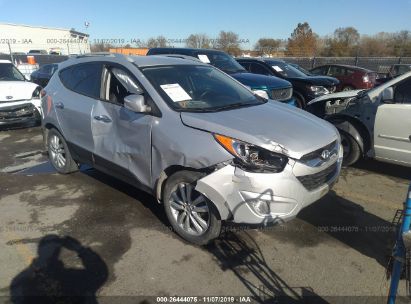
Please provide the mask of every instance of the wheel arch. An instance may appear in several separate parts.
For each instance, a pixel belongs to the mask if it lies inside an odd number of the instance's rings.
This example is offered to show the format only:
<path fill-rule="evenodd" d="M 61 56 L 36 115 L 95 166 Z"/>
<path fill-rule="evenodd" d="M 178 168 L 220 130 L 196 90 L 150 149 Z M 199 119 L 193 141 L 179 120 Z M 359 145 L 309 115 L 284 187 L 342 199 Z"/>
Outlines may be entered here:
<path fill-rule="evenodd" d="M 215 166 L 206 168 L 198 169 L 176 165 L 174 165 L 169 167 L 162 171 L 156 182 L 154 189 L 155 193 L 154 194 L 159 204 L 163 204 L 162 198 L 167 180 L 171 176 L 177 172 L 182 171 L 188 171 L 204 173 L 204 177 L 205 176 L 211 173 L 215 170 Z M 221 204 L 220 200 L 216 201 L 213 200 L 204 193 L 203 193 L 212 203 L 215 207 L 219 215 L 220 219 L 226 219 L 230 217 L 230 212 L 224 204 Z"/>
<path fill-rule="evenodd" d="M 366 126 L 359 120 L 353 117 L 346 115 L 334 115 L 326 118 L 326 120 L 333 124 L 337 129 L 345 132 L 352 136 L 356 141 L 359 145 L 363 156 L 371 149 L 372 141 L 371 136 Z"/>

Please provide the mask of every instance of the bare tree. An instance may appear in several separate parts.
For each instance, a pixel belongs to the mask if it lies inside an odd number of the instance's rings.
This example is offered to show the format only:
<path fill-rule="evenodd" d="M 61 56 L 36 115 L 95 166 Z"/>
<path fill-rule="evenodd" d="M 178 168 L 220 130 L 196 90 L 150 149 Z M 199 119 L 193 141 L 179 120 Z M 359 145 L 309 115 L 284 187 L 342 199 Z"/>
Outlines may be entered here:
<path fill-rule="evenodd" d="M 210 38 L 205 34 L 199 33 L 201 34 L 192 34 L 187 38 L 186 43 L 186 47 L 193 48 L 210 48 Z"/>
<path fill-rule="evenodd" d="M 337 28 L 334 32 L 333 36 L 327 39 L 324 54 L 330 56 L 354 56 L 358 55 L 358 44 L 360 39 L 360 35 L 357 30 L 353 27 L 348 27 L 344 28 Z"/>
<path fill-rule="evenodd" d="M 239 38 L 238 34 L 235 33 L 230 31 L 226 32 L 225 31 L 221 31 L 215 44 L 215 47 L 228 53 L 236 56 L 242 53 L 239 45 Z"/>
<path fill-rule="evenodd" d="M 146 44 L 148 48 L 163 47 L 168 47 L 168 43 L 167 39 L 163 36 L 159 35 L 161 36 L 159 36 L 155 38 L 150 38 L 148 39 Z"/>
<path fill-rule="evenodd" d="M 260 56 L 269 54 L 270 55 L 271 55 L 277 52 L 282 43 L 281 39 L 264 38 L 260 38 L 257 42 L 254 48 Z"/>

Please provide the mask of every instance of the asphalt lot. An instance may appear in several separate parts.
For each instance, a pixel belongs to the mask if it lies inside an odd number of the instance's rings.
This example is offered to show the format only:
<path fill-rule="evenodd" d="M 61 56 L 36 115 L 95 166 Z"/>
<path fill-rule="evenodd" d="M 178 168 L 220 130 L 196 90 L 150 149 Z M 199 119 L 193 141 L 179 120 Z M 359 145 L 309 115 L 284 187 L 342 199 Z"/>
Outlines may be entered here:
<path fill-rule="evenodd" d="M 41 272 L 50 290 L 80 291 L 97 296 L 101 303 L 113 296 L 140 296 L 157 296 L 162 295 L 197 296 L 204 295 L 249 296 L 262 301 L 276 295 L 288 295 L 297 301 L 303 296 L 311 296 L 312 303 L 355 303 L 360 299 L 371 299 L 383 304 L 388 284 L 385 278 L 386 255 L 389 251 L 392 234 L 391 222 L 396 210 L 402 208 L 411 174 L 411 170 L 372 161 L 363 162 L 353 168 L 344 169 L 339 181 L 331 192 L 320 201 L 307 208 L 294 220 L 284 225 L 262 229 L 248 229 L 244 227 L 226 227 L 221 239 L 206 247 L 196 247 L 184 242 L 170 230 L 161 206 L 150 196 L 92 169 L 84 168 L 78 173 L 63 176 L 56 173 L 47 162 L 47 157 L 41 153 L 42 136 L 39 128 L 0 132 L 0 296 L 4 303 L 15 301 L 14 296 L 30 293 L 34 287 L 32 279 L 35 272 Z M 61 247 L 59 262 L 46 254 L 50 244 Z M 17 288 L 16 282 L 24 282 L 25 288 Z M 404 295 L 404 282 L 399 292 Z M 365 296 L 374 298 L 357 298 L 352 296 Z"/>

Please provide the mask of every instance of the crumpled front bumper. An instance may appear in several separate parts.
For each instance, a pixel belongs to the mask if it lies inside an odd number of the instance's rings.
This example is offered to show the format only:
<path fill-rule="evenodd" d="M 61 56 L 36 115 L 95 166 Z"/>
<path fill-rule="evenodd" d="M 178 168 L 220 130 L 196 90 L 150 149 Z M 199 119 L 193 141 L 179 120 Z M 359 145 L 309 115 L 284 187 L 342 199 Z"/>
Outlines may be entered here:
<path fill-rule="evenodd" d="M 41 121 L 41 116 L 39 106 L 38 108 L 36 102 L 28 101 L 23 102 L 18 102 L 6 103 L 0 104 L 0 128 L 8 128 L 27 127 L 32 126 L 39 125 Z"/>
<path fill-rule="evenodd" d="M 231 220 L 236 223 L 257 224 L 266 224 L 274 222 L 285 222 L 294 218 L 301 210 L 327 194 L 337 180 L 340 173 L 342 162 L 342 148 L 340 147 L 339 154 L 321 167 L 310 167 L 292 159 L 281 173 L 251 173 L 234 166 L 228 165 L 197 181 L 196 190 L 208 197 L 216 206 L 223 220 Z M 264 201 L 269 207 L 268 213 L 264 214 L 259 213 L 252 205 L 258 201 Z"/>

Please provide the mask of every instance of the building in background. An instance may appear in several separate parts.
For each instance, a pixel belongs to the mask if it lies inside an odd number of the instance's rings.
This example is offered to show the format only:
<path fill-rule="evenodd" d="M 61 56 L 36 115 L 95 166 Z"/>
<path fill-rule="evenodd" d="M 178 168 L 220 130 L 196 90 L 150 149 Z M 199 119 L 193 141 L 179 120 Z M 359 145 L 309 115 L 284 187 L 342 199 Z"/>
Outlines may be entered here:
<path fill-rule="evenodd" d="M 38 26 L 24 25 L 5 23 L 0 23 L 0 53 L 7 54 L 13 53 L 14 54 L 30 53 L 37 54 L 44 54 L 65 55 L 89 53 L 90 51 L 89 35 L 72 29 L 54 28 Z"/>
<path fill-rule="evenodd" d="M 147 48 L 123 48 L 120 47 L 116 48 L 110 48 L 109 51 L 111 53 L 118 53 L 126 55 L 132 55 L 145 56 L 147 53 L 149 49 Z"/>

